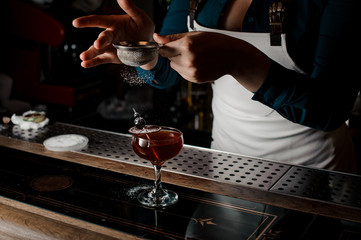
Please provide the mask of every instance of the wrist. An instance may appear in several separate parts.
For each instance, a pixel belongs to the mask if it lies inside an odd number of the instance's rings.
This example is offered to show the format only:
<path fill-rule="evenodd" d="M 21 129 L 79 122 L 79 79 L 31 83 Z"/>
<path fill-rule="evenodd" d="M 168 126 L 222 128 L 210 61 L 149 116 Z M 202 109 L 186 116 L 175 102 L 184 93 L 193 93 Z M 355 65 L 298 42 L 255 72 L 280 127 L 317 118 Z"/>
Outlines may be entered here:
<path fill-rule="evenodd" d="M 269 58 L 262 52 L 250 44 L 246 43 L 247 44 L 242 44 L 236 54 L 237 58 L 232 65 L 231 74 L 235 79 L 247 89 L 252 92 L 254 92 L 258 90 L 266 78 L 268 74 L 270 68 L 271 62 Z"/>

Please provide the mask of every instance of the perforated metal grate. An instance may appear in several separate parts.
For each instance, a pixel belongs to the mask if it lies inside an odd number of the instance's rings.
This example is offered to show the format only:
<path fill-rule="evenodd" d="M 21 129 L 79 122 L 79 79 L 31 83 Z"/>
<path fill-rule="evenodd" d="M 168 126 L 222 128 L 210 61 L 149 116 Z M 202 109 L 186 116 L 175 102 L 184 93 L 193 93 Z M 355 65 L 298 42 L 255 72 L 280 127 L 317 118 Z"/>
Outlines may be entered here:
<path fill-rule="evenodd" d="M 234 183 L 265 189 L 269 189 L 287 170 L 290 166 L 281 164 L 249 158 L 221 152 L 205 150 L 186 146 L 178 157 L 173 160 L 169 160 L 166 164 L 165 168 L 167 169 L 207 178 L 215 179 L 223 182 Z"/>
<path fill-rule="evenodd" d="M 227 153 L 189 146 L 186 145 L 177 157 L 166 162 L 163 170 L 183 174 L 187 174 L 208 179 L 212 179 L 223 182 L 234 183 L 268 190 L 288 169 L 289 165 L 282 164 L 260 160 L 249 158 Z M 131 147 L 131 135 L 121 134 L 79 127 L 60 123 L 55 123 L 42 129 L 34 130 L 24 130 L 16 126 L 6 131 L 2 130 L 2 135 L 32 142 L 41 143 L 46 139 L 50 137 L 62 134 L 80 134 L 89 138 L 88 147 L 80 151 L 86 154 L 94 155 L 117 161 L 149 167 L 152 167 L 151 163 L 136 156 Z"/>
<path fill-rule="evenodd" d="M 166 162 L 163 170 L 185 175 L 190 175 L 211 180 L 250 187 L 278 193 L 296 196 L 307 197 L 324 201 L 328 201 L 361 208 L 361 176 L 350 175 L 301 167 L 297 167 L 289 165 L 251 158 L 233 154 L 185 145 L 181 152 L 177 157 Z M 89 142 L 87 148 L 81 150 L 82 153 L 112 160 L 152 168 L 150 162 L 140 159 L 133 151 L 131 145 L 131 136 L 126 134 L 121 134 L 86 128 L 60 123 L 54 123 L 42 129 L 36 130 L 23 130 L 16 126 L 0 129 L 0 135 L 8 137 L 42 144 L 44 140 L 53 136 L 64 134 L 80 134 L 89 138 Z"/>
<path fill-rule="evenodd" d="M 276 192 L 301 196 L 304 197 L 332 202 L 340 204 L 346 204 L 351 206 L 360 207 L 361 205 L 361 178 L 353 175 L 345 175 L 327 171 L 322 171 L 315 169 L 296 167 L 292 167 L 271 189 L 271 191 Z"/>

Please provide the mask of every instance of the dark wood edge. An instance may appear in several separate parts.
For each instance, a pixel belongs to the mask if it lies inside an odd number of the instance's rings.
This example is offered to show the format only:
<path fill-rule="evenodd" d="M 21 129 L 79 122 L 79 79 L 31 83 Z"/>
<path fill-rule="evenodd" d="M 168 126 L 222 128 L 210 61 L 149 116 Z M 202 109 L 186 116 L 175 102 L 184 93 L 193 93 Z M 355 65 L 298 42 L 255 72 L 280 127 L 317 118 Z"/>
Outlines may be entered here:
<path fill-rule="evenodd" d="M 23 239 L 26 235 L 26 239 L 42 239 L 47 236 L 50 238 L 63 239 L 86 239 L 109 240 L 121 239 L 128 240 L 137 240 L 144 239 L 139 237 L 87 222 L 40 208 L 32 205 L 27 204 L 0 196 L 0 210 L 1 214 L 0 219 L 0 236 L 11 239 Z"/>

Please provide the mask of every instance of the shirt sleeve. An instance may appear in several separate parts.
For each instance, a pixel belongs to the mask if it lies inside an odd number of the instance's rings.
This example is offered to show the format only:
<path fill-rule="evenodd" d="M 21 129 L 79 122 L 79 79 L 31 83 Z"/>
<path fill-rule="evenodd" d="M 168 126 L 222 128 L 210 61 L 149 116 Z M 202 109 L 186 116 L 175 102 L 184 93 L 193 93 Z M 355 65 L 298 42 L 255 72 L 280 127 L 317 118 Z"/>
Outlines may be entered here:
<path fill-rule="evenodd" d="M 360 83 L 358 71 L 360 47 L 356 40 L 355 34 L 355 30 L 359 28 L 360 21 L 357 17 L 357 10 L 359 6 L 358 0 L 329 0 L 325 6 L 320 23 L 319 31 L 312 70 L 307 74 L 298 73 L 287 69 L 272 61 L 269 74 L 260 88 L 254 94 L 253 99 L 258 101 L 274 109 L 283 116 L 293 122 L 325 131 L 333 130 L 337 128 L 347 120 L 355 100 L 360 89 Z"/>

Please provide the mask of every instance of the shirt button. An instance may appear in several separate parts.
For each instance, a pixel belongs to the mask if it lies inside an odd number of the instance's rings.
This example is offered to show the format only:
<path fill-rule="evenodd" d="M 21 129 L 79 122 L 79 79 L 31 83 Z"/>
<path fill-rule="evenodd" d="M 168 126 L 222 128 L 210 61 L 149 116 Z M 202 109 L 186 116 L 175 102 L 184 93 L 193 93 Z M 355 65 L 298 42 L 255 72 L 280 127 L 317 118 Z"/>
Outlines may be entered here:
<path fill-rule="evenodd" d="M 248 22 L 253 22 L 254 20 L 254 18 L 252 17 L 248 17 Z"/>

